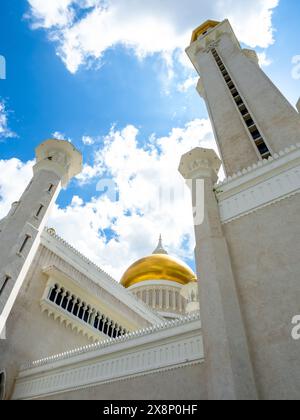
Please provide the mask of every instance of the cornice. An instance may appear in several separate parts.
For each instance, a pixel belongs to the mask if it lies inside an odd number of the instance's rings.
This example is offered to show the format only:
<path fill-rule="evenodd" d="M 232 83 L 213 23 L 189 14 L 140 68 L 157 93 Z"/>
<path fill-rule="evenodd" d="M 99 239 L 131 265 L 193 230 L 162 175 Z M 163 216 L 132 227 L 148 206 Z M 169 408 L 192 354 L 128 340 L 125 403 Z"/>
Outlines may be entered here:
<path fill-rule="evenodd" d="M 215 186 L 216 197 L 219 203 L 220 213 L 220 217 L 223 224 L 228 223 L 250 214 L 275 203 L 300 193 L 300 143 L 289 147 L 277 154 L 275 154 L 267 160 L 260 161 L 223 181 Z"/>
<path fill-rule="evenodd" d="M 84 346 L 79 348 L 31 362 L 24 363 L 20 368 L 20 371 L 23 371 L 52 364 L 53 363 L 66 360 L 78 356 L 103 349 L 119 343 L 131 342 L 140 337 L 150 336 L 157 332 L 179 327 L 196 321 L 200 321 L 200 313 L 193 313 L 175 320 L 168 321 L 132 332 L 114 339 L 110 338 L 99 342 Z"/>
<path fill-rule="evenodd" d="M 179 320 L 169 322 L 136 332 L 120 338 L 99 343 L 39 361 L 31 363 L 26 370 L 21 371 L 16 383 L 13 399 L 34 399 L 96 386 L 107 383 L 131 379 L 135 377 L 147 375 L 201 363 L 204 359 L 204 354 L 199 313 Z"/>
<path fill-rule="evenodd" d="M 148 280 L 133 285 L 128 288 L 129 291 L 144 290 L 150 289 L 158 286 L 167 289 L 173 290 L 174 288 L 180 290 L 182 289 L 183 285 L 175 282 L 174 281 L 154 280 Z"/>
<path fill-rule="evenodd" d="M 188 361 L 169 366 L 159 368 L 151 370 L 145 370 L 145 371 L 121 377 L 113 377 L 109 379 L 100 382 L 78 385 L 74 385 L 70 387 L 66 387 L 58 390 L 52 391 L 48 391 L 44 393 L 38 393 L 35 395 L 22 395 L 22 390 L 14 393 L 13 400 L 35 400 L 56 395 L 63 395 L 70 392 L 82 391 L 91 388 L 101 385 L 103 385 L 120 382 L 128 382 L 133 379 L 141 377 L 145 377 L 150 375 L 162 373 L 198 365 L 204 363 L 204 358 L 200 358 L 193 361 L 189 362 Z"/>
<path fill-rule="evenodd" d="M 91 280 L 96 285 L 101 287 L 118 299 L 136 313 L 151 324 L 155 324 L 160 322 L 164 319 L 155 313 L 146 305 L 143 302 L 139 301 L 135 295 L 126 289 L 96 264 L 90 260 L 54 232 L 53 229 L 46 228 L 41 236 L 41 244 L 51 251 L 58 255 Z"/>
<path fill-rule="evenodd" d="M 199 53 L 209 52 L 211 48 L 216 46 L 222 35 L 227 34 L 231 39 L 234 44 L 239 48 L 241 48 L 238 40 L 232 28 L 228 19 L 221 22 L 215 27 L 208 30 L 206 36 L 200 36 L 196 41 L 192 42 L 190 46 L 186 48 L 186 52 L 190 58 L 194 65 L 197 65 L 196 58 Z"/>
<path fill-rule="evenodd" d="M 244 169 L 228 177 L 222 181 L 219 181 L 215 186 L 216 189 L 224 188 L 228 185 L 229 188 L 236 185 L 234 182 L 235 180 L 239 184 L 245 181 L 244 180 L 246 175 L 251 175 L 251 179 L 267 171 L 269 171 L 271 162 L 272 163 L 278 160 L 278 164 L 275 166 L 282 166 L 283 163 L 287 162 L 294 160 L 300 156 L 300 143 L 295 144 L 297 145 L 292 145 L 277 153 L 267 159 L 258 161 L 251 166 Z M 289 158 L 284 161 L 283 160 L 284 156 Z M 293 153 L 298 151 L 296 156 Z M 258 169 L 260 172 L 258 173 Z M 292 156 L 289 155 L 293 154 Z"/>

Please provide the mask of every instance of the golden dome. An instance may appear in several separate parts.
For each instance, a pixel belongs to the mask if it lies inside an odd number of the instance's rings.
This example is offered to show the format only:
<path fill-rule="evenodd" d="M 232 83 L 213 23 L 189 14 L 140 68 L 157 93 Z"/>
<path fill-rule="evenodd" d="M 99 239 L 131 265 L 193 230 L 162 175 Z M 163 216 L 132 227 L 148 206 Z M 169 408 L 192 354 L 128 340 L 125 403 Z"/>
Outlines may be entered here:
<path fill-rule="evenodd" d="M 121 279 L 121 283 L 126 289 L 136 284 L 151 280 L 172 281 L 184 285 L 188 284 L 188 283 L 197 281 L 195 273 L 184 263 L 176 258 L 169 256 L 163 249 L 161 245 L 154 252 L 157 253 L 141 259 L 130 266 Z M 161 238 L 159 243 L 161 244 Z"/>

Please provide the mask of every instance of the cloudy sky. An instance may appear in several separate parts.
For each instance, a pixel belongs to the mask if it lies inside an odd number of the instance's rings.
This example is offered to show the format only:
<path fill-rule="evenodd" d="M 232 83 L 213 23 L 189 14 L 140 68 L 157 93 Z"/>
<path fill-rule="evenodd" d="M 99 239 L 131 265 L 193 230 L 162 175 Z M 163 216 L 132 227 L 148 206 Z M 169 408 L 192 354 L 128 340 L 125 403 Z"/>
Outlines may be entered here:
<path fill-rule="evenodd" d="M 49 222 L 66 240 L 100 265 L 118 280 L 130 263 L 152 252 L 161 232 L 169 252 L 178 256 L 194 267 L 193 257 L 194 239 L 189 195 L 177 170 L 181 155 L 196 146 L 215 147 L 212 131 L 204 104 L 195 91 L 196 75 L 183 50 L 189 43 L 192 30 L 207 19 L 221 20 L 229 18 L 243 46 L 254 48 L 258 53 L 263 68 L 294 105 L 300 94 L 300 56 L 299 31 L 300 5 L 293 0 L 74 0 L 2 0 L 0 19 L 0 55 L 6 59 L 6 80 L 0 80 L 0 218 L 6 215 L 12 201 L 17 200 L 31 176 L 34 159 L 34 149 L 42 140 L 52 137 L 69 140 L 83 153 L 85 165 L 82 174 L 70 184 L 68 190 L 62 192 Z"/>

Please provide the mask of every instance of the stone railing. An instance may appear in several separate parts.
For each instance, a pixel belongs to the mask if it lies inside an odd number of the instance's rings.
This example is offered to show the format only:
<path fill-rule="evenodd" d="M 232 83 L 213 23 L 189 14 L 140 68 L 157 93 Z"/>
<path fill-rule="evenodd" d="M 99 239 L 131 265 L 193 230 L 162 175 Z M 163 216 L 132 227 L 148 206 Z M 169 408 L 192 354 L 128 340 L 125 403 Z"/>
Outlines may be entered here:
<path fill-rule="evenodd" d="M 135 289 L 131 292 L 136 295 L 137 298 L 147 304 L 151 308 L 156 311 L 160 313 L 172 313 L 177 314 L 181 316 L 185 314 L 186 300 L 180 295 L 181 287 L 177 287 L 158 285 L 149 286 L 151 285 L 143 286 L 142 284 L 141 287 Z"/>
<path fill-rule="evenodd" d="M 73 254 L 86 264 L 93 270 L 97 273 L 101 274 L 107 282 L 107 284 L 115 290 L 116 296 L 119 297 L 126 295 L 126 296 L 131 308 L 133 301 L 141 309 L 149 314 L 153 323 L 163 319 L 160 315 L 155 312 L 148 306 L 143 302 L 139 300 L 136 296 L 127 289 L 126 289 L 118 282 L 95 263 L 85 256 L 71 245 L 59 236 L 58 236 L 53 228 L 46 227 L 44 232 L 48 235 L 58 243 L 69 250 Z M 93 278 L 93 282 L 103 287 L 103 284 L 99 280 L 95 282 Z"/>
<path fill-rule="evenodd" d="M 194 313 L 175 320 L 169 321 L 149 327 L 138 330 L 113 339 L 112 338 L 88 345 L 72 350 L 59 354 L 47 357 L 39 360 L 27 362 L 21 365 L 20 370 L 21 371 L 27 370 L 33 368 L 44 366 L 55 362 L 64 360 L 90 352 L 102 349 L 117 343 L 130 341 L 136 338 L 145 336 L 150 335 L 158 331 L 165 330 L 171 328 L 177 327 L 200 319 L 200 313 Z"/>
<path fill-rule="evenodd" d="M 226 224 L 276 203 L 282 200 L 300 193 L 300 143 L 295 146 L 290 146 L 283 151 L 274 155 L 267 160 L 260 161 L 252 166 L 239 172 L 228 178 L 223 182 L 215 186 L 215 190 L 219 205 L 221 221 Z"/>
<path fill-rule="evenodd" d="M 42 399 L 46 396 L 63 394 L 67 392 L 78 392 L 82 389 L 91 388 L 117 381 L 128 380 L 141 376 L 157 374 L 170 370 L 181 368 L 202 363 L 204 359 L 203 343 L 201 329 L 201 322 L 198 314 L 175 321 L 166 323 L 132 333 L 114 340 L 109 340 L 34 362 L 27 365 L 27 369 L 20 372 L 16 382 L 13 399 Z"/>
<path fill-rule="evenodd" d="M 251 166 L 240 171 L 228 177 L 222 181 L 218 182 L 215 186 L 217 194 L 220 188 L 228 184 L 232 181 L 237 179 L 245 175 L 252 173 L 258 169 L 262 167 L 266 166 L 275 161 L 281 158 L 290 154 L 290 153 L 300 149 L 300 143 L 296 144 L 286 148 L 278 153 L 271 156 L 267 159 L 266 159 L 259 161 Z"/>

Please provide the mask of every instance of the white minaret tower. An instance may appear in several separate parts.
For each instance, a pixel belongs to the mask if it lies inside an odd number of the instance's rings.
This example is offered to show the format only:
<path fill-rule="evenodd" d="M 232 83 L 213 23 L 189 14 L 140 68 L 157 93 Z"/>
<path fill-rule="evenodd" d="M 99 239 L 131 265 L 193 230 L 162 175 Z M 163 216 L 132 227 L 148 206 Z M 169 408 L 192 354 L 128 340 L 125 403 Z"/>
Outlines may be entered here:
<path fill-rule="evenodd" d="M 1 243 L 0 252 L 0 336 L 4 329 L 6 321 L 13 306 L 38 247 L 41 233 L 45 225 L 51 208 L 54 203 L 62 187 L 66 187 L 70 179 L 82 170 L 82 156 L 68 141 L 48 140 L 39 146 L 36 150 L 36 164 L 33 169 L 34 175 L 19 201 L 13 204 L 11 210 L 5 219 L 0 222 L 0 239 Z"/>
<path fill-rule="evenodd" d="M 191 44 L 187 49 L 187 54 L 201 77 L 197 87 L 198 92 L 205 100 L 227 176 L 231 175 L 251 166 L 259 160 L 266 159 L 283 150 L 288 146 L 300 142 L 300 120 L 298 111 L 292 106 L 260 68 L 256 52 L 248 49 L 242 49 L 228 20 L 222 22 L 208 21 L 195 30 L 193 34 Z"/>

